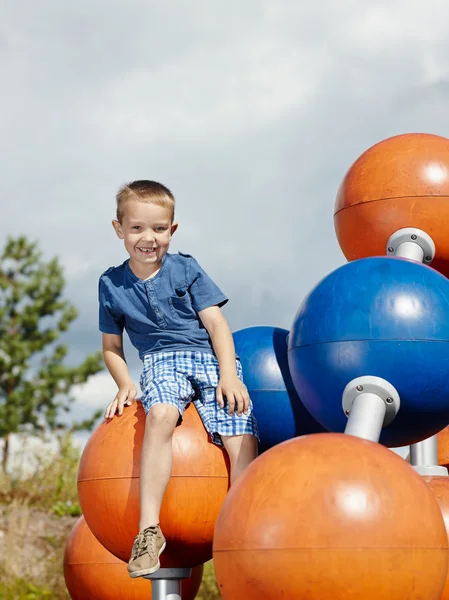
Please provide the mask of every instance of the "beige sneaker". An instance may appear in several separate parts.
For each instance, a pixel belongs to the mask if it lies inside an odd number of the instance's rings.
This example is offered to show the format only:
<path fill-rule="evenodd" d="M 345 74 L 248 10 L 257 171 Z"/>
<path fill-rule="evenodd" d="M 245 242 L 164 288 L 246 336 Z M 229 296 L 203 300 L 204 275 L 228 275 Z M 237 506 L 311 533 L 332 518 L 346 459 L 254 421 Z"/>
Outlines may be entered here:
<path fill-rule="evenodd" d="M 160 566 L 159 558 L 166 546 L 166 541 L 164 536 L 161 531 L 159 524 L 148 527 L 137 535 L 134 541 L 131 557 L 128 564 L 128 574 L 133 578 L 151 574 L 158 570 Z"/>

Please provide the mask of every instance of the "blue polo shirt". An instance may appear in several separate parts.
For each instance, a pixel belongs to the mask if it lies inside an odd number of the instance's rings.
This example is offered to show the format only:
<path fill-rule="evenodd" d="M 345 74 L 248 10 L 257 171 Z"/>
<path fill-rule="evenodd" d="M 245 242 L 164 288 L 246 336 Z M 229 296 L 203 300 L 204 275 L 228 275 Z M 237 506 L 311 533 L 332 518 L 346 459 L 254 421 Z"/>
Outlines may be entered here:
<path fill-rule="evenodd" d="M 160 269 L 152 278 L 145 280 L 140 279 L 134 274 L 129 266 L 129 259 L 119 266 L 110 268 L 101 275 L 99 281 L 99 327 L 101 332 L 111 334 L 121 334 L 125 328 L 132 344 L 138 349 L 140 359 L 149 353 L 179 350 L 196 350 L 213 352 L 210 338 L 197 314 L 202 310 L 215 305 L 222 306 L 229 300 L 192 256 L 183 253 L 173 254 L 166 253 Z"/>

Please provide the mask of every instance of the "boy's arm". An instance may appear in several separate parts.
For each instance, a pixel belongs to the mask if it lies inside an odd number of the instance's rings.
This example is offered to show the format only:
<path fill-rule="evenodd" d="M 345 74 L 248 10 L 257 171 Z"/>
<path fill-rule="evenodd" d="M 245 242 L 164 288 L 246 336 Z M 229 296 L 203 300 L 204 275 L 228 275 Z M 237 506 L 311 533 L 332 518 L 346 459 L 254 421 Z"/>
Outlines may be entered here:
<path fill-rule="evenodd" d="M 108 334 L 102 333 L 102 344 L 104 361 L 111 375 L 119 388 L 116 396 L 112 402 L 107 406 L 104 417 L 108 419 L 112 418 L 117 411 L 120 416 L 123 412 L 123 407 L 132 403 L 137 393 L 136 388 L 130 376 L 123 350 L 123 340 L 122 335 Z"/>
<path fill-rule="evenodd" d="M 246 387 L 238 377 L 236 367 L 235 347 L 231 331 L 225 318 L 218 306 L 213 306 L 200 311 L 198 314 L 211 339 L 213 347 L 219 363 L 220 373 L 220 379 L 216 391 L 216 395 L 217 401 L 222 408 L 224 405 L 224 395 L 228 402 L 229 414 L 231 414 L 236 410 L 238 415 L 247 412 L 249 404 L 249 395 Z"/>

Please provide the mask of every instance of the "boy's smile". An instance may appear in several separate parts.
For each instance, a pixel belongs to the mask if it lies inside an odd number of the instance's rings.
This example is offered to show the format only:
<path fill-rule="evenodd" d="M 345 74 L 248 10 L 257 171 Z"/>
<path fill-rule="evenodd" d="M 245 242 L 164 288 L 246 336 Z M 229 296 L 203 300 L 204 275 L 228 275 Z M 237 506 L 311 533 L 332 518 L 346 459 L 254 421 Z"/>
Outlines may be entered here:
<path fill-rule="evenodd" d="M 177 228 L 177 224 L 172 222 L 172 213 L 168 208 L 154 204 L 137 200 L 128 200 L 124 206 L 123 218 L 121 222 L 114 220 L 113 225 L 118 237 L 124 240 L 125 247 L 130 256 L 129 266 L 138 278 L 145 279 L 151 277 L 160 269 L 163 259 L 169 248 L 171 237 Z"/>

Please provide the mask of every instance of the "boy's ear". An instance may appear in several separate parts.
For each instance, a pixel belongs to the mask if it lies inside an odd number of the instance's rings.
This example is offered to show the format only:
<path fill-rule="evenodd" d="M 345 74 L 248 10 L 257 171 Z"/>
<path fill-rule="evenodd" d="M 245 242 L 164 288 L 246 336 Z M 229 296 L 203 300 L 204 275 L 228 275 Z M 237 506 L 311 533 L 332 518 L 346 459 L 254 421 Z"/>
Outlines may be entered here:
<path fill-rule="evenodd" d="M 173 235 L 177 229 L 178 227 L 178 222 L 177 224 L 176 222 L 172 224 L 171 228 L 170 235 Z"/>
<path fill-rule="evenodd" d="M 124 237 L 123 231 L 120 222 L 116 220 L 112 220 L 112 224 L 115 231 L 117 235 L 120 239 L 123 239 Z"/>

